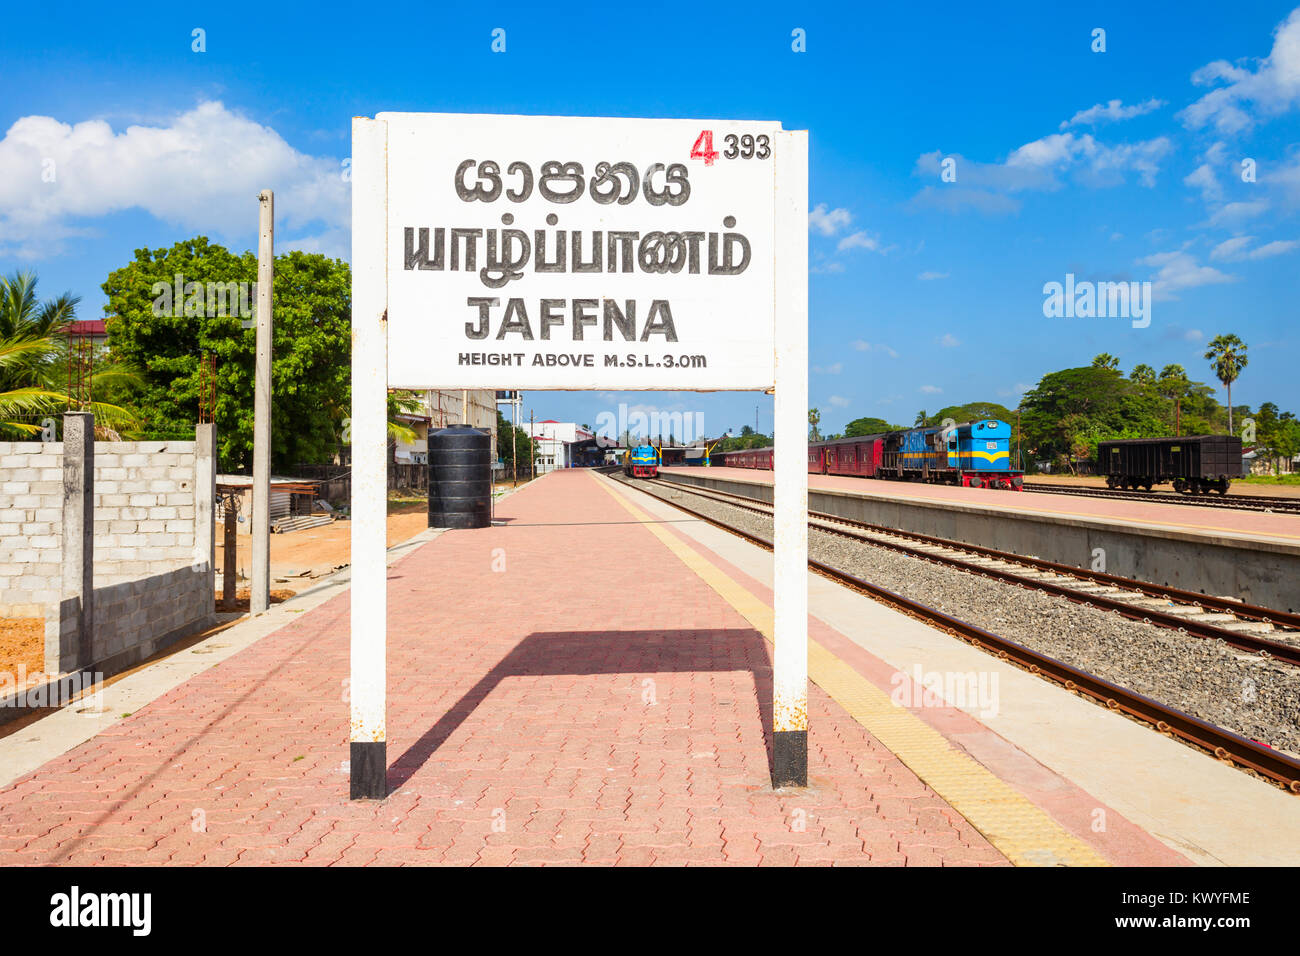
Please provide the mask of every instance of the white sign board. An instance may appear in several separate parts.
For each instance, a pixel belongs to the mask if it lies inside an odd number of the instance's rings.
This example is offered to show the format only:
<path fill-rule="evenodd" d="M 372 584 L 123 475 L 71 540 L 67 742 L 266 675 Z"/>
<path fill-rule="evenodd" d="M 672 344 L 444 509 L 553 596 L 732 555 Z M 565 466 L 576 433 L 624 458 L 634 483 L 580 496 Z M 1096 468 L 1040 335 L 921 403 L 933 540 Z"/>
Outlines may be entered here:
<path fill-rule="evenodd" d="M 350 775 L 352 798 L 382 798 L 388 793 L 386 746 L 386 576 L 387 402 L 388 388 L 637 389 L 698 390 L 775 389 L 773 741 L 773 785 L 807 785 L 807 134 L 774 123 L 389 113 L 353 120 L 353 253 Z"/>
<path fill-rule="evenodd" d="M 774 386 L 775 157 L 783 142 L 778 122 L 579 118 L 494 115 L 381 113 L 375 118 L 387 124 L 387 205 L 388 385 L 397 388 L 654 389 L 688 390 L 768 389 Z"/>

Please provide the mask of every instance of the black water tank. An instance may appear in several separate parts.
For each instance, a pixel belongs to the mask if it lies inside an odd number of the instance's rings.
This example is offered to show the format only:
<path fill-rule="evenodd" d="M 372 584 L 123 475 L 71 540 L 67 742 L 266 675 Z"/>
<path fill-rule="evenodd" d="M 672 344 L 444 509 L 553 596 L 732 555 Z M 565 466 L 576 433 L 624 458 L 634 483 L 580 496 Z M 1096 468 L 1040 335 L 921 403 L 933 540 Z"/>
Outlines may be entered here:
<path fill-rule="evenodd" d="M 463 425 L 453 425 L 430 433 L 428 439 L 429 480 L 428 485 L 429 505 L 428 526 L 432 528 L 479 528 L 491 526 L 491 433 Z"/>

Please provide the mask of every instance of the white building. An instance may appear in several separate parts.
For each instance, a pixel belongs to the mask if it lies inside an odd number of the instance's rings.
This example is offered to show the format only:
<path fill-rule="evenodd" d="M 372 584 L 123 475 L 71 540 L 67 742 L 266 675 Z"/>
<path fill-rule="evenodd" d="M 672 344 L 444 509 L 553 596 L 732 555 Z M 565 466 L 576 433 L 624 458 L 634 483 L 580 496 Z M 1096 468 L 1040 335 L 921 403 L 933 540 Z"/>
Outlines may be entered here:
<path fill-rule="evenodd" d="M 525 421 L 519 422 L 519 427 L 534 439 L 534 455 L 536 474 L 542 474 L 561 468 L 572 467 L 573 463 L 570 455 L 569 446 L 574 443 L 591 440 L 594 436 L 593 432 L 584 429 L 575 423 L 567 423 L 550 420 L 529 423 Z"/>
<path fill-rule="evenodd" d="M 421 393 L 421 407 L 416 413 L 399 415 L 399 420 L 416 432 L 416 440 L 412 442 L 398 441 L 394 450 L 395 459 L 398 463 L 427 464 L 427 438 L 430 430 L 435 431 L 450 424 L 467 424 L 473 427 L 490 430 L 492 435 L 492 452 L 495 460 L 496 444 L 497 408 L 494 390 L 428 390 Z"/>

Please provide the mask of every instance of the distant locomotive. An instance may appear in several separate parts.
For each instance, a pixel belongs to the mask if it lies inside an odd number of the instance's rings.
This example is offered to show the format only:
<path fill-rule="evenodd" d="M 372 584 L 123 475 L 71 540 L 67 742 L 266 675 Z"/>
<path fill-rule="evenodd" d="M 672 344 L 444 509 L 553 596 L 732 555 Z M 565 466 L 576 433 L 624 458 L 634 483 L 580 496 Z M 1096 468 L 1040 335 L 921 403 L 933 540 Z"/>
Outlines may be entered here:
<path fill-rule="evenodd" d="M 1098 474 L 1105 475 L 1110 489 L 1152 489 L 1154 485 L 1170 481 L 1175 491 L 1185 494 L 1216 492 L 1225 495 L 1232 479 L 1242 474 L 1242 440 L 1236 436 L 1213 435 L 1172 438 L 1111 440 L 1098 443 L 1097 464 Z"/>
<path fill-rule="evenodd" d="M 809 444 L 808 473 L 944 483 L 966 486 L 1022 490 L 1024 472 L 1011 466 L 1010 444 L 1011 430 L 1008 424 L 998 420 L 987 419 L 976 422 L 949 426 L 931 426 Z M 720 465 L 771 470 L 774 450 L 765 448 L 727 452 L 713 455 Z"/>
<path fill-rule="evenodd" d="M 631 477 L 652 478 L 657 477 L 660 458 L 657 450 L 651 445 L 640 445 L 625 452 L 623 467 L 624 475 Z"/>

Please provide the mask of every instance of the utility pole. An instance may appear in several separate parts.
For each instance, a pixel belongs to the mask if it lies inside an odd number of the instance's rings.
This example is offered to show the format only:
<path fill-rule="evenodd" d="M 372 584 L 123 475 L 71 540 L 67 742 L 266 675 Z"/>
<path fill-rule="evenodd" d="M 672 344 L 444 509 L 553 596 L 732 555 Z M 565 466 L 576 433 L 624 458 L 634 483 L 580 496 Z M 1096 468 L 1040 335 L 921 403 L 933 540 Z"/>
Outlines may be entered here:
<path fill-rule="evenodd" d="M 536 462 L 536 457 L 534 443 L 535 424 L 534 423 L 534 413 L 530 411 L 529 449 L 530 459 L 530 475 L 535 476 Z"/>
<path fill-rule="evenodd" d="M 512 472 L 513 486 L 517 488 L 518 482 L 517 453 L 517 431 L 519 400 L 519 392 L 514 392 L 512 400 L 512 420 L 511 424 L 512 430 Z"/>
<path fill-rule="evenodd" d="M 1021 448 L 1021 428 L 1020 423 L 1021 409 L 1018 405 L 1016 412 L 1017 419 L 1016 424 L 1016 438 L 1017 460 L 1017 468 L 1023 468 Z"/>
<path fill-rule="evenodd" d="M 273 258 L 274 201 L 272 190 L 263 190 L 259 195 L 259 227 L 254 422 L 252 546 L 250 593 L 250 612 L 257 615 L 269 608 L 269 522 L 272 370 L 273 286 L 274 269 Z"/>

